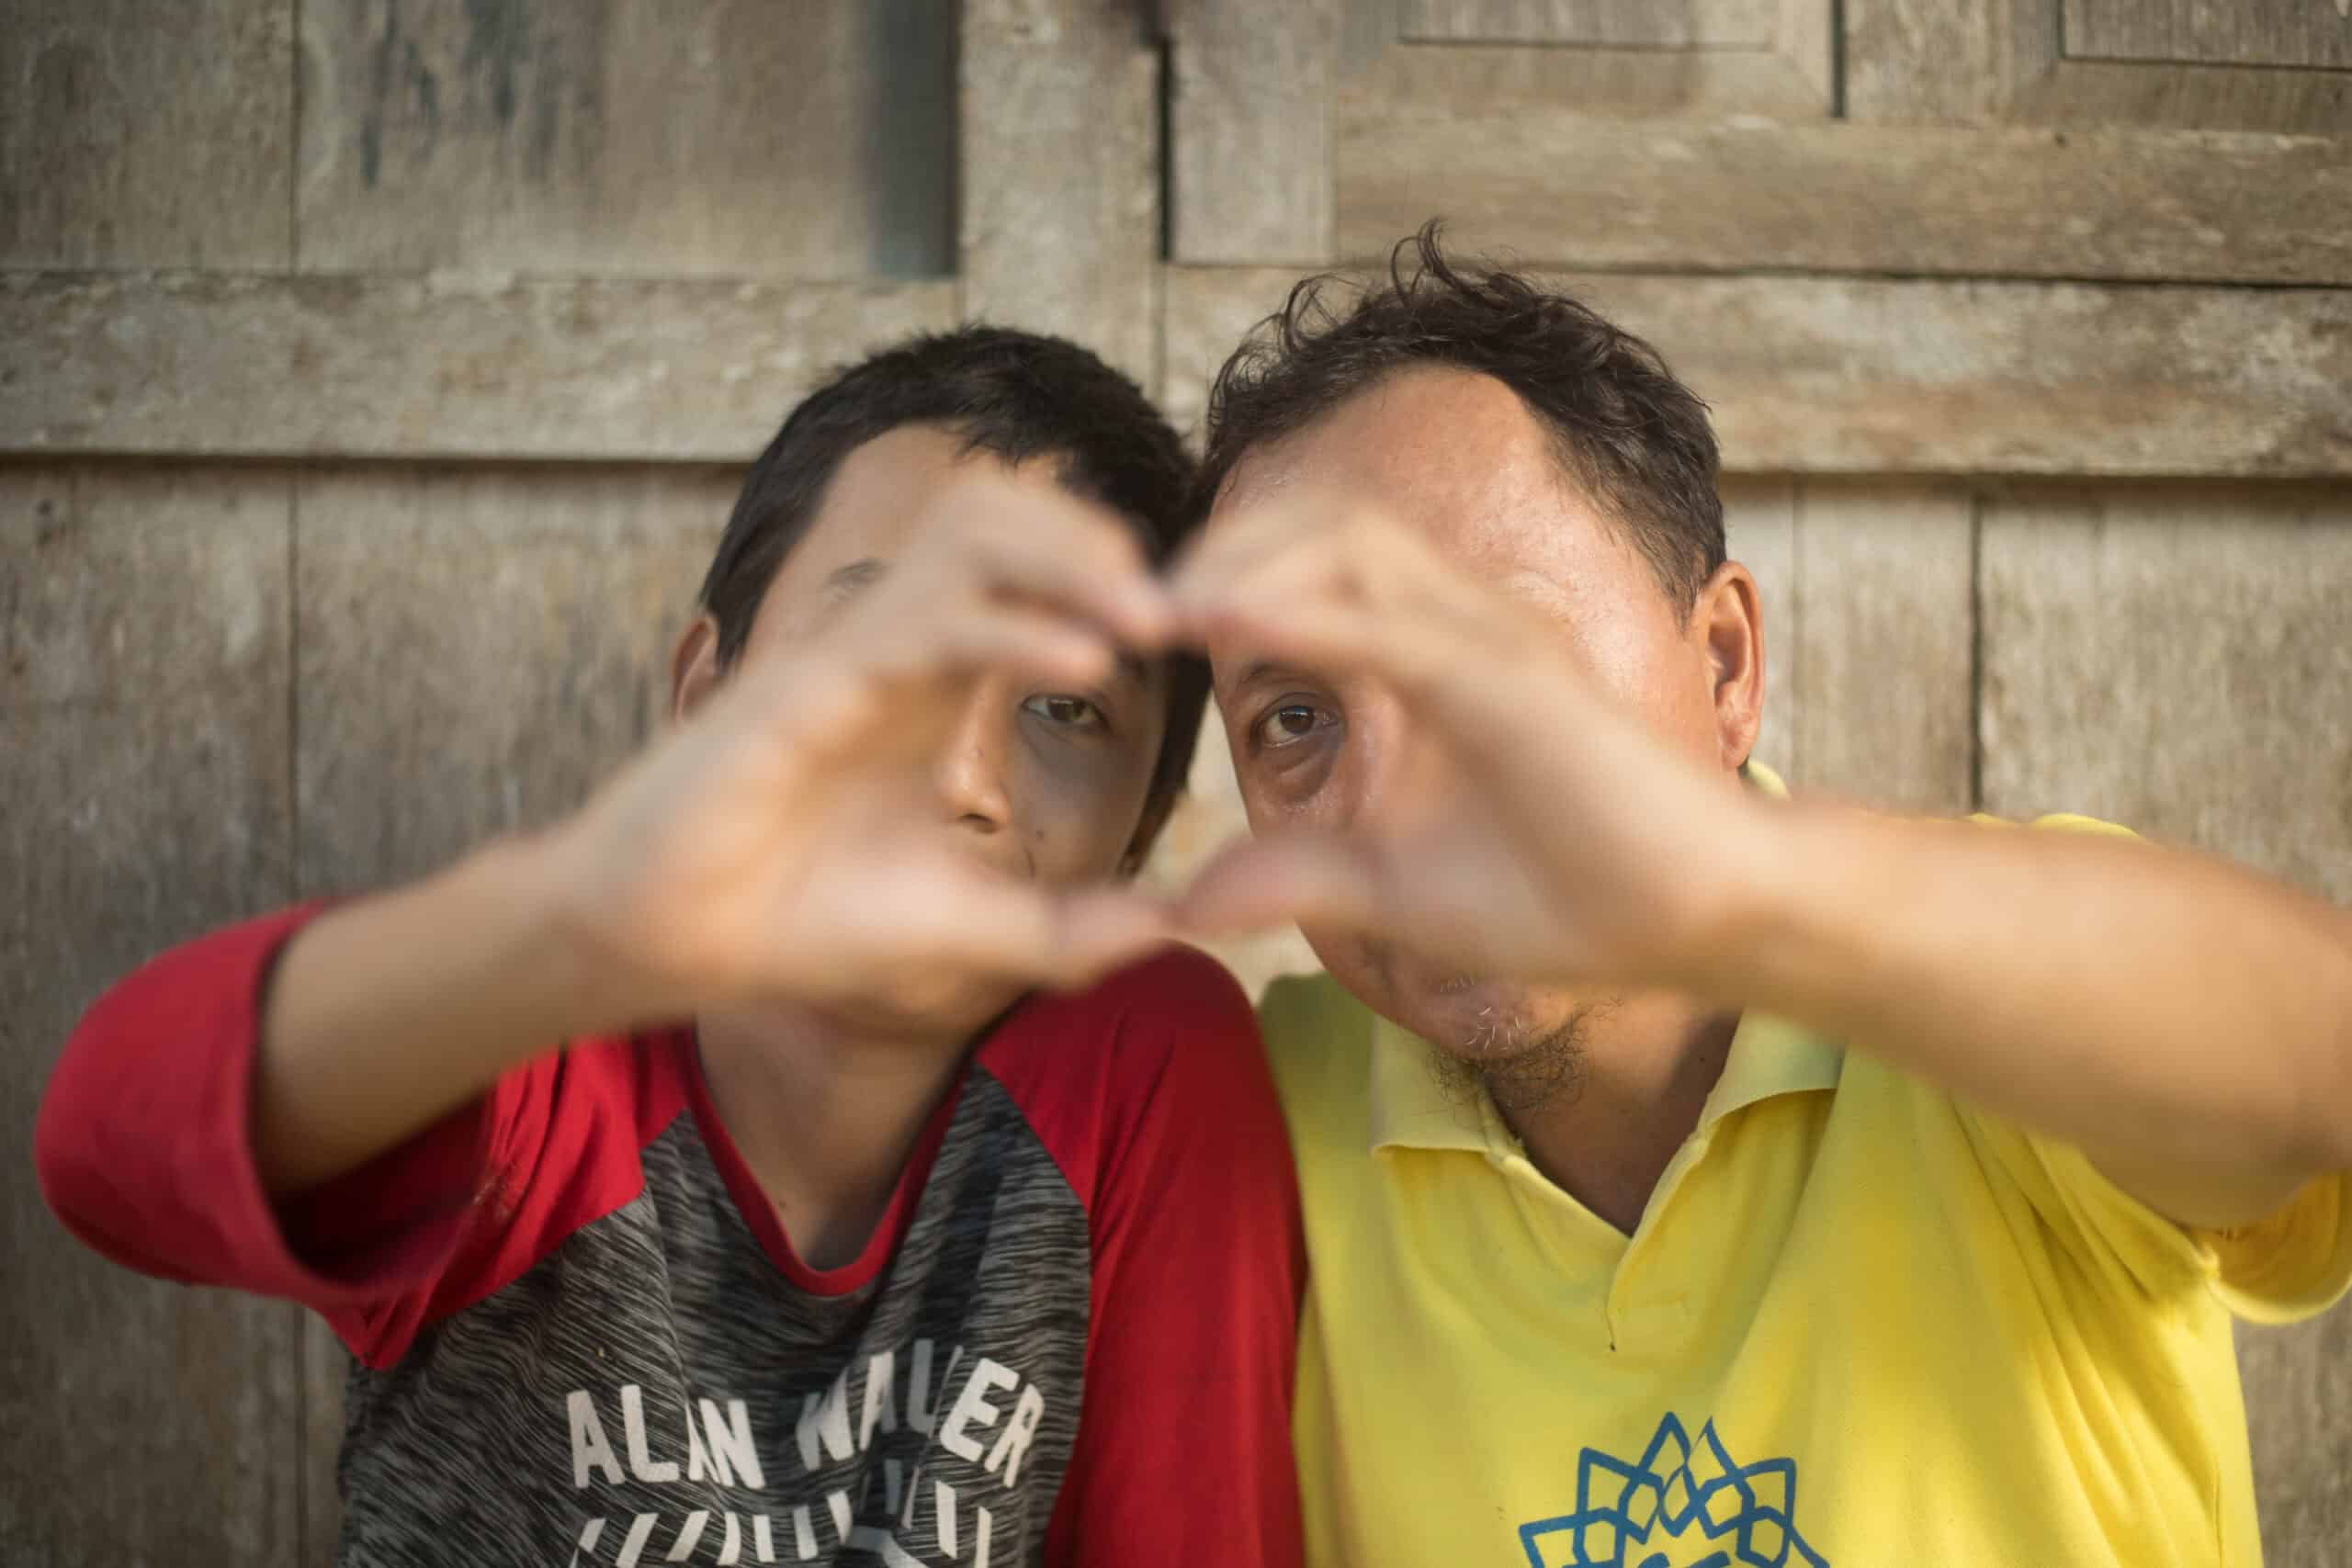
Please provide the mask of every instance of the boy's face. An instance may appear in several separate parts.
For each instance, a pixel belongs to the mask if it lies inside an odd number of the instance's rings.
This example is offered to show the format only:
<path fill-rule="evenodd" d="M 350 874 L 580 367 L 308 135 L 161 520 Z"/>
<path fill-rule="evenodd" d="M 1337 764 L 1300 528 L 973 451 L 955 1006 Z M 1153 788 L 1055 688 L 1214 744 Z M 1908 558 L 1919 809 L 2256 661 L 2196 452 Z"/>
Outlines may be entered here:
<path fill-rule="evenodd" d="M 1036 686 L 992 673 L 978 679 L 945 746 L 925 764 L 924 796 L 937 807 L 931 828 L 998 873 L 1050 886 L 1098 881 L 1119 874 L 1137 831 L 1166 725 L 1166 676 L 1159 662 L 1126 660 L 1101 686 L 1072 690 Z M 977 464 L 993 465 L 1016 484 L 1058 494 L 1052 458 L 1009 465 L 987 453 L 964 454 L 958 435 L 933 425 L 908 425 L 876 437 L 852 452 L 838 469 L 808 531 L 786 558 L 762 601 L 742 658 L 818 638 L 851 603 L 892 570 L 936 497 Z M 976 1029 L 1013 999 L 1018 991 L 910 972 L 894 995 L 875 998 L 871 1013 L 854 1021 L 866 1027 L 932 1034 Z"/>

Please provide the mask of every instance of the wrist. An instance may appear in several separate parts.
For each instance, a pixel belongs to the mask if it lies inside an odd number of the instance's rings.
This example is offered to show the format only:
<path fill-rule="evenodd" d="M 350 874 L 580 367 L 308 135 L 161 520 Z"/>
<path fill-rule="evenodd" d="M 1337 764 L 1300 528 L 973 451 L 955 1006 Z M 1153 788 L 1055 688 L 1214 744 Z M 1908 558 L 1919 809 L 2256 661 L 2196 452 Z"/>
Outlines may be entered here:
<path fill-rule="evenodd" d="M 492 841 L 460 864 L 459 873 L 515 918 L 510 960 L 518 982 L 542 998 L 550 1015 L 562 1020 L 566 1035 L 627 1028 L 687 1010 L 683 990 L 650 972 L 643 954 L 617 937 L 591 877 L 582 874 L 572 837 L 560 826 Z"/>
<path fill-rule="evenodd" d="M 1704 838 L 1709 849 L 1702 856 L 1664 979 L 1672 987 L 1724 1006 L 1746 1006 L 1772 990 L 1772 975 L 1804 924 L 1797 906 L 1807 886 L 1809 816 L 1801 806 L 1744 793 L 1727 802 L 1723 822 Z"/>

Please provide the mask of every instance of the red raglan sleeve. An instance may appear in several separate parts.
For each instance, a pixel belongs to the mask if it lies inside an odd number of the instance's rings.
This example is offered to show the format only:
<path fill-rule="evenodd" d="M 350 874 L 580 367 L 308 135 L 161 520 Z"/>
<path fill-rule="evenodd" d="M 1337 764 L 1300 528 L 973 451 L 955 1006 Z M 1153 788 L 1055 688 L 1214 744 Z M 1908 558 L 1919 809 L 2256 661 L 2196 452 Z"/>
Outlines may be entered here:
<path fill-rule="evenodd" d="M 164 953 L 115 986 L 86 1012 L 56 1064 L 38 1116 L 34 1153 L 44 1196 L 65 1227 L 97 1252 L 130 1269 L 175 1281 L 221 1286 L 292 1300 L 320 1312 L 355 1355 L 379 1368 L 397 1361 L 422 1325 L 487 1293 L 561 1239 L 606 1188 L 632 1178 L 604 1152 L 614 1100 L 626 1088 L 627 1062 L 599 1063 L 595 1048 L 554 1054 L 503 1076 L 478 1100 L 368 1164 L 315 1190 L 274 1202 L 264 1189 L 252 1151 L 249 1103 L 262 997 L 278 951 L 322 907 L 311 904 L 232 927 Z"/>
<path fill-rule="evenodd" d="M 1250 1004 L 1232 976 L 1212 959 L 1189 948 L 1148 962 L 1114 983 L 1115 1040 L 1102 1064 L 1089 1117 L 1042 1116 L 1049 1143 L 1065 1142 L 1064 1169 L 1086 1180 L 1093 1261 L 1085 1384 L 1076 1446 L 1046 1540 L 1047 1568 L 1113 1563 L 1137 1568 L 1216 1563 L 1236 1568 L 1295 1568 L 1302 1554 L 1290 1422 L 1298 1309 L 1306 1269 L 1291 1152 Z M 1089 1079 L 1066 1060 L 1041 1086 L 1041 1101 L 1050 1102 L 1053 1087 Z"/>

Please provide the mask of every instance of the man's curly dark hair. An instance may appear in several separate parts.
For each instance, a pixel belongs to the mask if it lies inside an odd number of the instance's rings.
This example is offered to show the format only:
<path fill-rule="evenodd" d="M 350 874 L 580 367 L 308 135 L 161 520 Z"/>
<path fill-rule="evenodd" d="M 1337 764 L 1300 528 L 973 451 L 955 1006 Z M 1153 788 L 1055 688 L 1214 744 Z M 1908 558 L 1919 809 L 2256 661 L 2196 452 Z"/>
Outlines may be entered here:
<path fill-rule="evenodd" d="M 1338 274 L 1307 277 L 1294 288 L 1282 310 L 1260 322 L 1223 366 L 1210 396 L 1201 493 L 1204 511 L 1249 451 L 1295 433 L 1345 400 L 1398 371 L 1422 366 L 1448 366 L 1493 377 L 1510 388 L 1548 431 L 1565 471 L 1627 532 L 1669 597 L 1686 612 L 1725 556 L 1716 444 L 1703 402 L 1674 377 L 1657 350 L 1567 294 L 1510 272 L 1453 262 L 1442 252 L 1440 223 L 1434 220 L 1393 249 L 1386 283 L 1364 288 L 1351 302 L 1333 298 L 1356 286 Z"/>

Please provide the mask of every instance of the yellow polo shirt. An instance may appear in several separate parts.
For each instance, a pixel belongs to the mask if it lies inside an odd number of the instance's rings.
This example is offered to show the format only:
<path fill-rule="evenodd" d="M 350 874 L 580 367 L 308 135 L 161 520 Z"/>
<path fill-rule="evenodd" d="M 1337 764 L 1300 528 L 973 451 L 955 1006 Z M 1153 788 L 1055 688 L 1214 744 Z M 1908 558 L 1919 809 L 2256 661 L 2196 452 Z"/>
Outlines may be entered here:
<path fill-rule="evenodd" d="M 2320 1310 L 2352 1281 L 2352 1195 L 2343 1176 L 2315 1182 L 2271 1221 L 2229 1236 L 2187 1232 L 2117 1189 L 2075 1149 L 1972 1109 L 1928 1084 L 1770 1017 L 1745 1017 L 1702 1114 L 1628 1239 L 1537 1172 L 1490 1103 L 1440 1089 L 1425 1045 L 1320 977 L 1276 982 L 1261 1012 L 1297 1158 L 1310 1259 L 1295 1418 L 1310 1563 L 1331 1568 L 1693 1568 L 1697 1565 L 2250 1565 L 2260 1562 L 2246 1436 L 2229 1318 L 2283 1321 Z"/>

